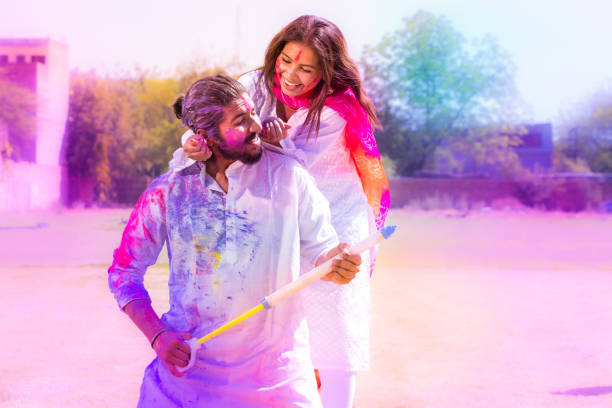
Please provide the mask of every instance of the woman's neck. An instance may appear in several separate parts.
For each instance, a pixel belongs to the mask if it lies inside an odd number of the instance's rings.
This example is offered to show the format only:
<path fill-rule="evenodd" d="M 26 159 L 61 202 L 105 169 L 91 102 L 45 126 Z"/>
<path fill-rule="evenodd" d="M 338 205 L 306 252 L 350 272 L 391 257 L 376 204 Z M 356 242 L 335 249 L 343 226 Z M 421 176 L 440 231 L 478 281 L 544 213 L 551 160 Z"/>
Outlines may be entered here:
<path fill-rule="evenodd" d="M 283 120 L 285 122 L 287 122 L 296 111 L 297 110 L 290 107 L 277 100 L 276 107 L 276 112 L 277 116 Z"/>

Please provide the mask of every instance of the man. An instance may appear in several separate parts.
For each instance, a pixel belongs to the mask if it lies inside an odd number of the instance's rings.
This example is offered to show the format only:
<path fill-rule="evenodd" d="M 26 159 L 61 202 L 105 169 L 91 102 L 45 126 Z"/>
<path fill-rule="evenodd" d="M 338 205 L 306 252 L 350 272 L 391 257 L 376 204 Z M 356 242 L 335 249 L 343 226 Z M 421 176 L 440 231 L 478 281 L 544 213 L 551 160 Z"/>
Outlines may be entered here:
<path fill-rule="evenodd" d="M 198 352 L 196 365 L 183 375 L 175 367 L 185 367 L 189 359 L 189 348 L 183 340 L 205 334 L 260 302 L 263 297 L 299 276 L 301 255 L 315 264 L 342 253 L 326 279 L 339 284 L 348 283 L 359 269 L 360 256 L 348 254 L 347 244 L 339 244 L 331 224 L 328 205 L 307 172 L 289 157 L 263 149 L 259 137 L 262 127 L 251 100 L 241 84 L 229 77 L 217 75 L 199 80 L 190 87 L 183 100 L 174 105 L 178 115 L 194 133 L 205 140 L 213 155 L 200 170 L 199 163 L 178 173 L 171 171 L 155 179 L 139 200 L 124 231 L 120 247 L 115 251 L 113 264 L 109 269 L 109 286 L 120 306 L 146 336 L 158 356 L 146 369 L 139 402 L 140 407 L 320 407 L 308 349 L 307 329 L 298 295 L 290 298 L 276 307 L 258 314 L 205 343 Z M 150 299 L 143 285 L 143 277 L 147 267 L 155 262 L 165 242 L 170 260 L 170 310 L 160 319 L 150 305 Z"/>

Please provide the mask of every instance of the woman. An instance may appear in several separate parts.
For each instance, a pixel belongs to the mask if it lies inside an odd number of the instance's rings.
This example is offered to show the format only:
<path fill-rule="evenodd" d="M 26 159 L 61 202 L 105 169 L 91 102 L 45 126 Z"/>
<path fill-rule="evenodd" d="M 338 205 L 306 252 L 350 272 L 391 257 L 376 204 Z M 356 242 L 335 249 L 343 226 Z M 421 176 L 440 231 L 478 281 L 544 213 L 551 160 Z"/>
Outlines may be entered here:
<path fill-rule="evenodd" d="M 337 26 L 321 17 L 301 16 L 282 29 L 271 41 L 266 51 L 264 66 L 243 76 L 240 80 L 254 100 L 256 111 L 264 120 L 263 140 L 282 148 L 284 152 L 295 155 L 314 177 L 318 187 L 329 201 L 333 225 L 342 241 L 354 243 L 366 237 L 376 228 L 382 226 L 389 207 L 388 185 L 373 135 L 372 126 L 380 126 L 372 103 L 363 89 L 357 66 L 348 55 L 344 38 Z M 351 283 L 340 287 L 318 281 L 304 290 L 304 302 L 310 333 L 311 357 L 321 379 L 321 396 L 324 408 L 351 407 L 355 391 L 356 371 L 369 369 L 370 273 L 360 273 Z M 188 143 L 183 139 L 185 153 L 193 159 L 205 159 L 208 155 L 201 142 L 191 139 Z M 373 253 L 362 255 L 362 271 L 372 271 Z M 180 149 L 173 162 L 185 162 L 185 155 Z M 304 262 L 301 267 L 306 271 L 312 267 Z"/>

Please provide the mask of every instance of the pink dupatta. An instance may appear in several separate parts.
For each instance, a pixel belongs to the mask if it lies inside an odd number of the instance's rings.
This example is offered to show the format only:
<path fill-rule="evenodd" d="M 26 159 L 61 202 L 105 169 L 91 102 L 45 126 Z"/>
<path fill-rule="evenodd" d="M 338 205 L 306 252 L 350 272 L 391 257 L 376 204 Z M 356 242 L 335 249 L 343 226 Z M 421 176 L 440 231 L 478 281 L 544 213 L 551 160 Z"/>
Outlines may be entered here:
<path fill-rule="evenodd" d="M 351 88 L 342 91 L 334 92 L 325 99 L 325 105 L 332 109 L 346 121 L 345 139 L 360 178 L 364 192 L 375 217 L 376 226 L 379 230 L 384 224 L 390 205 L 390 195 L 388 181 L 386 177 L 367 112 L 359 102 Z M 304 107 L 309 107 L 311 92 L 295 97 L 288 96 L 282 92 L 277 73 L 275 79 L 274 94 L 279 101 L 293 109 L 298 109 Z"/>

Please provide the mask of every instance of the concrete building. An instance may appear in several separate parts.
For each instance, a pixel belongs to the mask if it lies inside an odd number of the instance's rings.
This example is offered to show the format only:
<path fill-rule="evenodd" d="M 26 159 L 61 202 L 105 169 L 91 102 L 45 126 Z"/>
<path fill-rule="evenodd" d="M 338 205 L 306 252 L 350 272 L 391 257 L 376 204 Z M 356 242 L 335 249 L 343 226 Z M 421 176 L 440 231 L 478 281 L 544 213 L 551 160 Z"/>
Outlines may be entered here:
<path fill-rule="evenodd" d="M 552 127 L 550 123 L 545 123 L 541 124 L 535 124 L 525 125 L 527 133 L 521 136 L 522 144 L 514 148 L 520 160 L 523 167 L 532 171 L 542 171 L 549 170 L 553 165 L 553 148 Z"/>
<path fill-rule="evenodd" d="M 49 39 L 0 39 L 0 80 L 15 84 L 32 92 L 35 96 L 35 112 L 30 134 L 24 134 L 12 129 L 10 123 L 0 123 L 0 142 L 7 139 L 13 149 L 11 153 L 6 152 L 0 163 L 0 210 L 22 211 L 38 208 L 49 208 L 62 204 L 62 180 L 65 175 L 65 167 L 61 155 L 68 111 L 69 79 L 68 45 Z"/>

